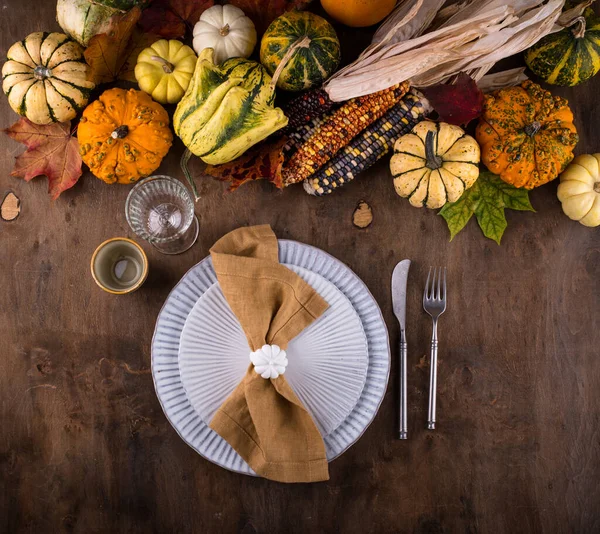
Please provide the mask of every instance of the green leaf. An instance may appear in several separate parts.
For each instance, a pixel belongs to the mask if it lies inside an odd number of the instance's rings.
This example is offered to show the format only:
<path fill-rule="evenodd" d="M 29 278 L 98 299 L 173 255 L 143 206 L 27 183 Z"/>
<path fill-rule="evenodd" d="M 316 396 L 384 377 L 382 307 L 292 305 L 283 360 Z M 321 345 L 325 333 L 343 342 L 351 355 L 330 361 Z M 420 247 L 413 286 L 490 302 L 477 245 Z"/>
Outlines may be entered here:
<path fill-rule="evenodd" d="M 451 234 L 450 241 L 460 232 L 469 221 L 474 213 L 479 201 L 479 200 L 463 194 L 459 200 L 452 204 L 446 204 L 441 210 L 439 214 L 443 216 L 446 220 Z M 476 182 L 473 187 L 477 186 Z"/>
<path fill-rule="evenodd" d="M 457 202 L 446 204 L 438 213 L 446 220 L 450 233 L 450 241 L 457 235 L 474 215 L 485 236 L 499 244 L 507 225 L 506 217 L 504 212 L 505 208 L 526 211 L 535 211 L 530 203 L 527 189 L 518 189 L 502 181 L 499 176 L 489 172 L 482 172 L 473 186 L 464 192 Z"/>
<path fill-rule="evenodd" d="M 528 194 L 528 190 L 521 188 L 517 188 L 505 182 L 497 175 L 490 173 L 486 173 L 489 178 L 489 184 L 492 185 L 501 192 L 502 201 L 505 208 L 524 211 L 535 211 L 530 202 Z"/>

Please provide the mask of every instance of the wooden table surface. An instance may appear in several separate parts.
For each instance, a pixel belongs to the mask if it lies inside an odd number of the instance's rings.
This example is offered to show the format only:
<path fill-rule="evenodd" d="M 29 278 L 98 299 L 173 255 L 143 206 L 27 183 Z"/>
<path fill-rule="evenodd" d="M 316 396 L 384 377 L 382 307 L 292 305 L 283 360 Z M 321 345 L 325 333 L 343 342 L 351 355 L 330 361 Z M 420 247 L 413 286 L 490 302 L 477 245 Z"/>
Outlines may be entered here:
<path fill-rule="evenodd" d="M 501 247 L 483 237 L 474 220 L 450 243 L 445 222 L 433 211 L 413 208 L 395 194 L 386 160 L 332 197 L 310 198 L 300 186 L 276 193 L 268 183 L 253 183 L 230 195 L 225 185 L 207 178 L 197 180 L 202 196 L 196 207 L 201 226 L 199 242 L 182 256 L 163 256 L 142 242 L 152 265 L 149 279 L 140 291 L 120 298 L 100 291 L 89 274 L 89 259 L 95 247 L 107 237 L 132 236 L 123 212 L 128 186 L 107 186 L 86 172 L 78 185 L 51 203 L 42 177 L 29 184 L 9 176 L 14 158 L 23 148 L 2 135 L 0 139 L 0 196 L 11 190 L 22 200 L 22 212 L 16 221 L 0 223 L 0 530 L 6 532 L 178 532 L 256 532 L 583 533 L 600 532 L 600 230 L 586 228 L 564 216 L 556 196 L 556 182 L 530 193 L 536 213 L 507 211 L 508 227 Z M 330 467 L 331 481 L 306 485 L 284 485 L 228 472 L 203 459 L 182 441 L 163 414 L 154 391 L 150 367 L 150 343 L 158 311 L 174 285 L 188 269 L 207 255 L 210 246 L 222 235 L 240 225 L 270 223 L 279 237 L 298 240 L 319 247 L 345 262 L 364 280 L 383 310 L 392 344 L 392 377 L 380 411 L 362 438 Z M 440 324 L 438 430 L 426 431 L 430 321 L 421 308 L 421 294 L 429 265 L 448 265 L 449 304 Z M 398 328 L 390 305 L 390 276 L 397 261 L 412 258 L 408 292 L 409 395 L 409 441 L 396 440 Z M 0 53 L 32 31 L 57 30 L 54 1 L 4 0 L 0 20 Z M 599 151 L 600 77 L 574 90 L 554 90 L 570 99 L 581 138 L 577 153 Z M 351 224 L 352 211 L 361 198 L 372 204 L 375 222 L 362 231 Z M 178 164 L 182 147 L 177 143 L 159 170 L 182 179 Z M 5 128 L 17 119 L 3 96 L 0 100 L 0 123 Z M 367 42 L 363 33 L 345 30 L 342 42 Z"/>

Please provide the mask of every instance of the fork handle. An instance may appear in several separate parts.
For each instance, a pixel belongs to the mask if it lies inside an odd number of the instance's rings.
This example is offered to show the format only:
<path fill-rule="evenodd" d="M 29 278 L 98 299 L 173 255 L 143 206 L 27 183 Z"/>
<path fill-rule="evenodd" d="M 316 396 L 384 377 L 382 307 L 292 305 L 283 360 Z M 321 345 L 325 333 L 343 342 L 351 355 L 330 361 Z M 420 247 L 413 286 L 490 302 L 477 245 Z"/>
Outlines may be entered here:
<path fill-rule="evenodd" d="M 438 350 L 437 327 L 437 320 L 433 319 L 433 326 L 430 356 L 430 377 L 429 400 L 427 428 L 430 430 L 435 430 L 436 414 L 436 402 L 437 380 L 437 360 Z"/>
<path fill-rule="evenodd" d="M 404 332 L 401 332 L 400 343 L 400 392 L 399 421 L 399 434 L 398 438 L 402 440 L 407 439 L 407 345 Z"/>

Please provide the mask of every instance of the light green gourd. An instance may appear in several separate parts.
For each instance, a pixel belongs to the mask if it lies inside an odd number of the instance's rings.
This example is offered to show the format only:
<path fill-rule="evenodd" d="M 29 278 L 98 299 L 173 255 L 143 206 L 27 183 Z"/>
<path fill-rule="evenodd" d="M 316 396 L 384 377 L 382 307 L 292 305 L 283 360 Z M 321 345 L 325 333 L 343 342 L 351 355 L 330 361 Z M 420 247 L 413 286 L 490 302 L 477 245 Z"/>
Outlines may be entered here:
<path fill-rule="evenodd" d="M 173 123 L 175 131 L 191 153 L 199 157 L 206 163 L 214 165 L 230 162 L 252 146 L 286 125 L 288 120 L 281 109 L 274 107 L 274 92 L 271 82 L 271 78 L 259 63 L 241 58 L 229 59 L 219 66 L 215 65 L 213 49 L 207 48 L 200 53 L 192 80 L 183 98 L 178 105 L 174 115 Z"/>

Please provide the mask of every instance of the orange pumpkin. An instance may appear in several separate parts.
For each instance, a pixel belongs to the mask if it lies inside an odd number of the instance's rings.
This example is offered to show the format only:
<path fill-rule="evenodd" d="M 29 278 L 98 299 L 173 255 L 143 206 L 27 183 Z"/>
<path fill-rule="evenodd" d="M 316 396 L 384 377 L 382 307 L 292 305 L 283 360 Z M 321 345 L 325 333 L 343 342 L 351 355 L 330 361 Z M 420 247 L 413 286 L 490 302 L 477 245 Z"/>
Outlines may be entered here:
<path fill-rule="evenodd" d="M 95 176 L 107 183 L 131 183 L 149 175 L 156 170 L 171 146 L 173 137 L 169 125 L 169 117 L 165 109 L 159 104 L 153 101 L 149 95 L 141 91 L 114 88 L 106 91 L 85 109 L 78 127 L 78 137 L 82 158 Z"/>
<path fill-rule="evenodd" d="M 528 79 L 519 86 L 501 89 L 485 96 L 484 110 L 476 130 L 476 136 L 481 148 L 481 159 L 489 170 L 499 175 L 504 181 L 517 187 L 532 189 L 555 179 L 563 171 L 573 158 L 573 150 L 578 140 L 576 128 L 573 123 L 573 115 L 565 99 L 553 95 Z"/>

